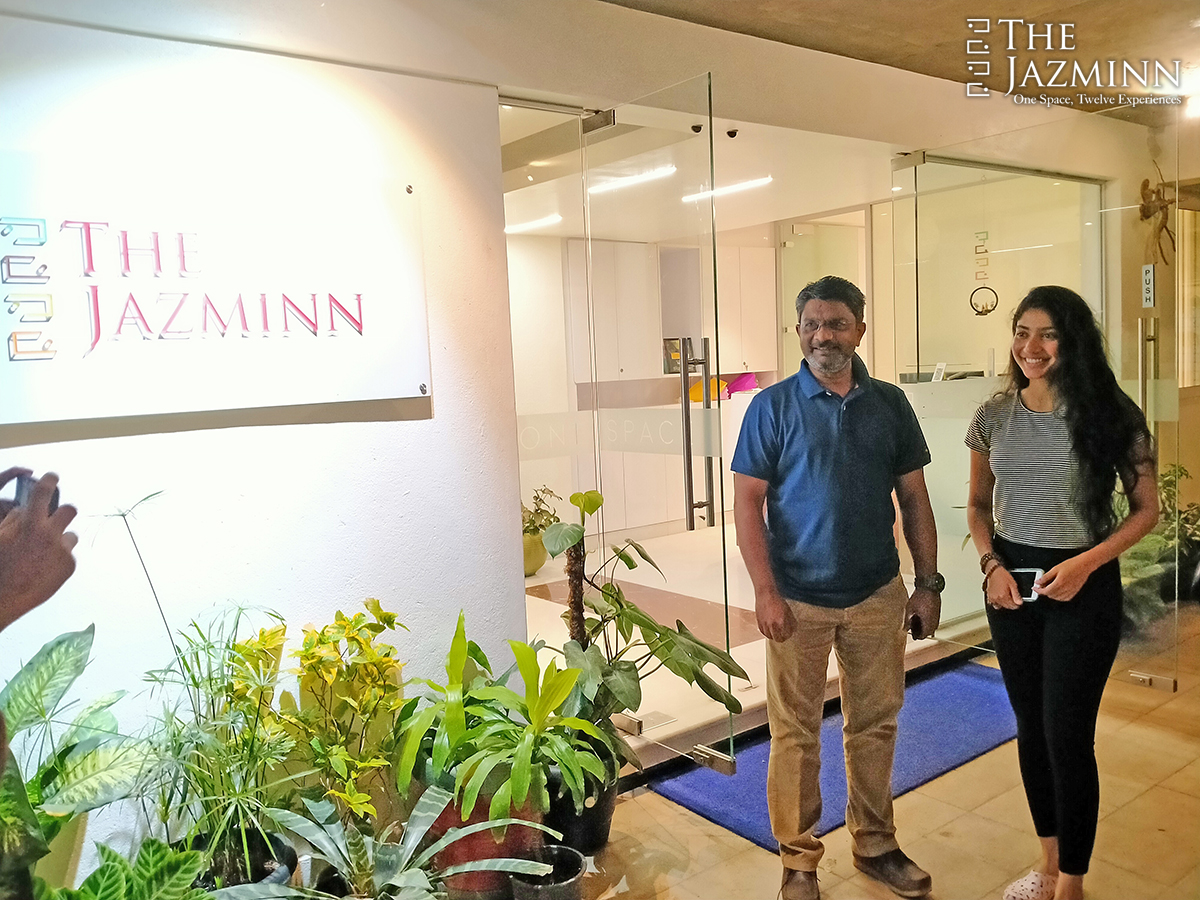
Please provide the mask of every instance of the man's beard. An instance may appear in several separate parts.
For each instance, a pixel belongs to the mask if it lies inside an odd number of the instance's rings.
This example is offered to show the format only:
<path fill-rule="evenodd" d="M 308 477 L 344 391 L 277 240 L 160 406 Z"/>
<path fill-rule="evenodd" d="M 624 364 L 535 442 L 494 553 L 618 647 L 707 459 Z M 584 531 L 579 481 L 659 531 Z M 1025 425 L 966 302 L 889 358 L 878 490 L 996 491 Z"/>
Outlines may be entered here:
<path fill-rule="evenodd" d="M 819 347 L 814 345 L 810 354 L 806 357 L 811 367 L 826 376 L 833 376 L 839 374 L 851 365 L 853 354 L 845 352 L 839 345 L 824 345 Z M 817 350 L 832 351 L 832 353 L 818 355 Z"/>

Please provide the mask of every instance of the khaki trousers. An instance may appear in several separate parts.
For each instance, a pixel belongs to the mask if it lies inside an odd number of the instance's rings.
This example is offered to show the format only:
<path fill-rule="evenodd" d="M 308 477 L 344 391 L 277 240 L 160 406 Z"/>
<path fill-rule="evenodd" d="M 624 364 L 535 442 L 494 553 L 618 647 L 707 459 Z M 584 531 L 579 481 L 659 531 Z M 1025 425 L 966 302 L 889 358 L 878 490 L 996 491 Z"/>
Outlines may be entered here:
<path fill-rule="evenodd" d="M 894 834 L 891 780 L 898 714 L 904 699 L 905 608 L 909 596 L 899 576 L 866 599 L 848 609 L 831 609 L 788 600 L 797 628 L 786 642 L 767 641 L 768 714 L 771 738 L 767 786 L 771 822 L 785 868 L 815 871 L 824 852 L 823 844 L 812 834 L 822 812 L 819 781 L 820 734 L 830 647 L 835 651 L 839 670 L 848 799 L 846 820 L 855 853 L 861 856 L 877 856 L 898 847 Z"/>

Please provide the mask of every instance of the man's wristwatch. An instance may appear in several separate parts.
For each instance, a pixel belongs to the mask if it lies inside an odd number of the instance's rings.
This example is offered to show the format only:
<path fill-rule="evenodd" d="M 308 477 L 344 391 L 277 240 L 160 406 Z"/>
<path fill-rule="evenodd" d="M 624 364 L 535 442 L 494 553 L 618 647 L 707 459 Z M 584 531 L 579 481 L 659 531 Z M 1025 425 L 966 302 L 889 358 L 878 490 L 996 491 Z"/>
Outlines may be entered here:
<path fill-rule="evenodd" d="M 945 589 L 945 577 L 940 573 L 936 573 L 926 576 L 919 576 L 915 578 L 914 584 L 917 589 L 927 590 L 939 594 Z"/>

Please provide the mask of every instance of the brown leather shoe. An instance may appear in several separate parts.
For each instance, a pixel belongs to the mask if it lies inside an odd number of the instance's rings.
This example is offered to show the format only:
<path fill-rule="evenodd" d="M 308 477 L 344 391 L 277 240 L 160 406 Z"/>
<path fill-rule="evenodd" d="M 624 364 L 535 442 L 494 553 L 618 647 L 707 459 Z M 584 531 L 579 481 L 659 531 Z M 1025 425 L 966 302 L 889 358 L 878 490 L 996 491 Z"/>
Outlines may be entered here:
<path fill-rule="evenodd" d="M 932 882 L 931 876 L 919 867 L 898 848 L 878 856 L 864 857 L 854 854 L 853 858 L 854 866 L 867 875 L 884 884 L 899 896 L 911 898 L 922 897 L 931 892 Z"/>
<path fill-rule="evenodd" d="M 785 868 L 780 893 L 782 900 L 819 900 L 820 895 L 816 871 L 810 871 Z"/>

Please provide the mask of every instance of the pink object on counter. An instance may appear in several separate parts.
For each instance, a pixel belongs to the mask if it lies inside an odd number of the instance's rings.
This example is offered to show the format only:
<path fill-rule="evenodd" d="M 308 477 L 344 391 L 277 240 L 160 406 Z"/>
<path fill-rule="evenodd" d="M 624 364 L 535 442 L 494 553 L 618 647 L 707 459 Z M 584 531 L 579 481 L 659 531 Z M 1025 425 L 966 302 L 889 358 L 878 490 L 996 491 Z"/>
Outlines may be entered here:
<path fill-rule="evenodd" d="M 758 383 L 756 373 L 752 372 L 747 372 L 739 375 L 729 381 L 727 389 L 729 394 L 743 391 L 758 389 Z"/>

